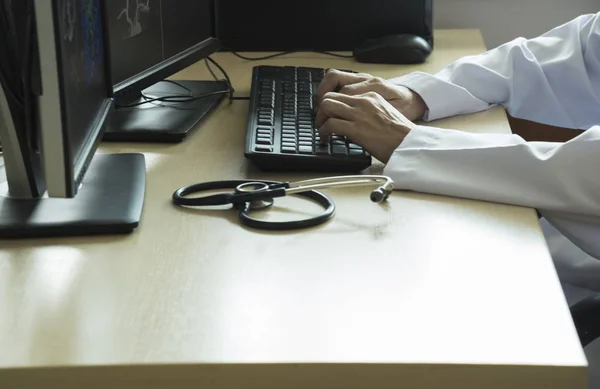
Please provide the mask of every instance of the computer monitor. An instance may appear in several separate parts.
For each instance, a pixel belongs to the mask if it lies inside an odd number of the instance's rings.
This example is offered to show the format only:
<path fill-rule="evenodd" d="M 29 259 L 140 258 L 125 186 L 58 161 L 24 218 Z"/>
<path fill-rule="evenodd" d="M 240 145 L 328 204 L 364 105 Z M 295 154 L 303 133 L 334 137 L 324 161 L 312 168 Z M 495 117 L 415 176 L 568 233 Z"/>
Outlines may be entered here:
<path fill-rule="evenodd" d="M 116 111 L 104 136 L 104 141 L 144 141 L 177 142 L 183 140 L 221 101 L 229 91 L 228 84 L 222 81 L 190 81 L 164 82 L 167 78 L 219 50 L 219 44 L 213 33 L 213 0 L 105 0 L 108 15 L 110 59 Z M 173 96 L 172 101 L 149 101 L 153 99 Z"/>
<path fill-rule="evenodd" d="M 304 0 L 300 1 L 258 0 L 235 1 L 227 0 L 215 0 L 216 16 L 216 36 L 224 49 L 234 51 L 352 51 L 369 39 L 398 34 L 413 34 L 426 39 L 433 47 L 433 0 Z M 252 26 L 252 34 L 246 33 L 248 24 Z"/>
<path fill-rule="evenodd" d="M 143 154 L 96 154 L 96 150 L 112 111 L 111 89 L 105 43 L 104 9 L 100 0 L 20 0 L 21 7 L 13 7 L 10 1 L 3 0 L 4 11 L 11 11 L 2 22 L 3 38 L 12 47 L 11 56 L 0 69 L 2 84 L 0 96 L 0 131 L 6 175 L 6 180 L 0 200 L 0 237 L 65 236 L 130 232 L 138 225 L 141 215 L 145 189 L 145 163 Z"/>

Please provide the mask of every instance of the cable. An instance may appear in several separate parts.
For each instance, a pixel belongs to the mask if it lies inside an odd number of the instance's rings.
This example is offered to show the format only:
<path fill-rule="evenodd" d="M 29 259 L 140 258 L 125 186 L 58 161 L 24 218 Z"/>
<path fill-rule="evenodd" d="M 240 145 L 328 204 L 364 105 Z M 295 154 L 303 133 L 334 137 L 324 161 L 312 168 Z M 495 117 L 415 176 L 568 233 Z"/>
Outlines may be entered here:
<path fill-rule="evenodd" d="M 194 96 L 191 90 L 178 82 L 170 80 L 162 80 L 162 82 L 167 82 L 175 85 L 187 91 L 188 95 L 179 94 L 152 98 L 142 92 L 142 99 L 144 100 L 135 103 L 122 105 L 118 104 L 114 105 L 116 109 L 133 108 L 147 103 L 158 102 L 163 102 L 182 103 L 189 102 L 221 94 L 229 94 L 229 98 L 230 102 L 234 100 L 249 100 L 249 97 L 238 97 L 234 96 L 235 89 L 234 89 L 229 76 L 222 66 L 209 56 L 204 59 L 207 69 L 215 80 L 225 82 L 227 86 L 227 90 L 213 92 L 198 96 Z M 225 79 L 220 79 L 211 67 L 211 63 L 216 66 L 223 75 Z"/>
<path fill-rule="evenodd" d="M 234 90 L 232 85 L 227 74 L 223 68 L 213 59 L 211 57 L 207 57 L 205 60 L 206 65 L 209 71 L 215 80 L 220 81 L 216 75 L 210 65 L 208 61 L 212 62 L 216 66 L 217 66 L 226 79 L 226 81 L 231 89 L 230 101 L 235 100 L 250 100 L 250 98 L 246 96 L 243 97 L 239 96 L 233 96 Z M 258 57 L 248 57 L 238 53 L 234 51 L 228 51 L 233 55 L 241 59 L 251 61 L 265 60 L 289 54 L 296 53 L 300 53 L 300 51 L 288 51 L 272 54 L 266 56 Z M 327 51 L 312 51 L 312 52 L 321 54 L 328 55 L 340 58 L 355 58 L 351 55 L 339 54 Z"/>
<path fill-rule="evenodd" d="M 207 57 L 205 60 L 206 65 L 209 71 L 215 80 L 220 81 L 225 81 L 228 85 L 231 91 L 230 96 L 230 102 L 236 100 L 249 100 L 250 98 L 246 96 L 234 96 L 235 89 L 234 89 L 229 77 L 226 71 L 211 57 Z M 219 69 L 224 76 L 225 80 L 220 80 L 211 67 L 209 61 L 219 68 Z"/>
<path fill-rule="evenodd" d="M 212 76 L 214 80 L 219 81 L 219 79 L 217 75 L 215 73 L 210 65 L 209 61 L 208 63 L 208 58 L 205 58 L 204 61 L 206 66 L 208 70 Z"/>
<path fill-rule="evenodd" d="M 156 97 L 154 98 L 149 96 L 142 92 L 143 101 L 138 102 L 130 104 L 123 104 L 125 105 L 117 104 L 115 106 L 116 109 L 133 108 L 147 103 L 158 102 L 164 102 L 181 103 L 190 102 L 213 96 L 223 94 L 230 93 L 229 89 L 221 91 L 212 92 L 198 96 L 194 96 L 193 91 L 184 85 L 172 80 L 161 80 L 161 82 L 167 82 L 177 86 L 187 91 L 188 93 L 187 95 L 179 94 L 175 94 L 166 96 Z"/>
<path fill-rule="evenodd" d="M 234 95 L 235 90 L 227 73 L 214 59 L 209 56 L 204 60 L 209 71 L 217 81 L 225 81 L 228 86 L 230 92 L 229 96 L 230 104 L 234 98 L 235 100 Z M 209 62 L 213 64 L 218 68 L 225 78 L 225 80 L 219 80 L 218 78 L 212 69 L 209 63 Z"/>
<path fill-rule="evenodd" d="M 193 91 L 184 85 L 172 80 L 165 79 L 163 82 L 169 83 L 177 86 L 187 91 L 189 95 L 189 96 L 193 96 Z"/>
<path fill-rule="evenodd" d="M 301 53 L 301 51 L 288 51 L 272 54 L 266 56 L 258 57 L 248 57 L 239 53 L 235 51 L 228 51 L 233 55 L 241 59 L 252 61 L 263 60 L 269 59 L 286 55 L 296 53 Z M 327 55 L 336 57 L 341 58 L 354 58 L 354 55 L 339 54 L 327 51 L 309 51 L 309 52 Z"/>
<path fill-rule="evenodd" d="M 199 96 L 192 97 L 186 96 L 179 96 L 175 95 L 155 98 L 147 99 L 143 101 L 131 104 L 123 105 L 117 105 L 116 108 L 130 108 L 153 102 L 177 102 L 182 103 L 194 101 L 213 96 L 223 94 L 229 93 L 229 89 L 224 91 L 218 91 L 209 93 Z"/>

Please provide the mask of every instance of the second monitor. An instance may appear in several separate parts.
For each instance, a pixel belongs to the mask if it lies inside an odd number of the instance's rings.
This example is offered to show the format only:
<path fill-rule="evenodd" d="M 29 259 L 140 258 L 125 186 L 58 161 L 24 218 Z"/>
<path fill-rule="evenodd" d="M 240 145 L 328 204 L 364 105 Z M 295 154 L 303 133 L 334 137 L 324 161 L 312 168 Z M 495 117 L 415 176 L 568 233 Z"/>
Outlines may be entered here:
<path fill-rule="evenodd" d="M 212 0 L 105 0 L 109 27 L 109 43 L 115 113 L 102 140 L 108 141 L 177 142 L 182 140 L 218 105 L 229 91 L 228 83 L 221 81 L 168 81 L 168 77 L 220 50 L 218 42 L 213 36 L 213 11 Z"/>

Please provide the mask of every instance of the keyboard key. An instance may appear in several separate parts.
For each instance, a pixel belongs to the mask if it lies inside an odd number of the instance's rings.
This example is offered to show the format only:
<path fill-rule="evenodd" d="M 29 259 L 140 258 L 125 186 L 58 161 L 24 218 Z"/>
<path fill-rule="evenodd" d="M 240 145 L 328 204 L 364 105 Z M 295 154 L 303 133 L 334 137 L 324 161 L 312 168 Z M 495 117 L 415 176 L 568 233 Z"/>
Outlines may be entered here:
<path fill-rule="evenodd" d="M 271 152 L 273 151 L 272 147 L 262 146 L 256 146 L 255 149 L 255 151 L 260 152 Z"/>
<path fill-rule="evenodd" d="M 315 146 L 315 153 L 318 155 L 329 155 L 329 145 L 317 144 Z"/>
<path fill-rule="evenodd" d="M 296 153 L 296 149 L 297 148 L 293 147 L 286 146 L 281 148 L 282 152 L 287 153 Z"/>
<path fill-rule="evenodd" d="M 268 134 L 262 133 L 257 133 L 256 136 L 257 140 L 259 138 L 272 139 L 272 135 L 267 133 Z"/>
<path fill-rule="evenodd" d="M 354 143 L 349 143 L 349 148 L 352 149 L 362 149 L 362 147 L 361 146 Z"/>
<path fill-rule="evenodd" d="M 259 116 L 258 123 L 260 125 L 271 125 L 271 127 L 274 123 L 272 118 L 260 118 Z"/>
<path fill-rule="evenodd" d="M 363 151 L 358 149 L 349 149 L 348 152 L 349 156 L 363 156 Z"/>
<path fill-rule="evenodd" d="M 266 129 L 259 127 L 257 130 L 257 135 L 268 136 L 272 136 L 272 130 L 270 129 Z"/>
<path fill-rule="evenodd" d="M 296 142 L 294 141 L 283 141 L 282 143 L 282 147 L 290 147 L 296 149 Z"/>
<path fill-rule="evenodd" d="M 306 154 L 311 154 L 313 153 L 313 149 L 312 146 L 304 146 L 302 145 L 298 147 L 299 153 Z"/>
<path fill-rule="evenodd" d="M 273 145 L 272 139 L 270 138 L 257 138 L 256 142 L 257 144 L 266 145 Z"/>
<path fill-rule="evenodd" d="M 347 150 L 345 146 L 339 145 L 334 145 L 334 143 L 331 147 L 332 151 L 331 152 L 332 155 L 346 156 L 347 154 Z"/>
<path fill-rule="evenodd" d="M 270 114 L 259 114 L 259 119 L 261 119 L 273 121 L 274 119 L 274 115 Z"/>

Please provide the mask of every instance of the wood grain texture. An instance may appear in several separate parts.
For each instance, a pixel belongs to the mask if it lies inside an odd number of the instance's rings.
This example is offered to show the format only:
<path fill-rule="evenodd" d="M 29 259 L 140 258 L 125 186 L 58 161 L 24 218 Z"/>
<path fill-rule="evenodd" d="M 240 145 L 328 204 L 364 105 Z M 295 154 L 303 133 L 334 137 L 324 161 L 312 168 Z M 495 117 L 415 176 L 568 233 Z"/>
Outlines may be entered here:
<path fill-rule="evenodd" d="M 175 208 L 169 201 L 174 190 L 192 182 L 249 177 L 291 179 L 289 174 L 262 174 L 243 158 L 247 102 L 224 103 L 186 142 L 177 145 L 103 144 L 101 152 L 144 152 L 147 158 L 147 194 L 140 228 L 130 236 L 12 241 L 0 241 L 0 388 L 156 388 L 273 389 L 289 388 L 532 389 L 585 388 L 586 363 L 533 209 L 396 191 L 384 206 L 369 202 L 369 188 L 327 190 L 337 203 L 337 214 L 330 223 L 304 232 L 263 232 L 242 228 L 233 212 L 225 210 L 190 210 Z M 480 34 L 472 30 L 437 31 L 437 49 L 426 66 L 373 66 L 318 55 L 298 54 L 262 63 L 351 68 L 386 77 L 418 69 L 434 72 L 457 58 L 485 50 Z M 504 132 L 510 131 L 502 108 L 435 123 L 471 131 Z M 222 53 L 214 56 L 229 72 L 240 96 L 248 92 L 252 64 Z M 278 201 L 275 211 L 264 217 L 281 218 L 298 217 L 318 211 L 292 198 Z M 201 62 L 176 75 L 176 79 L 204 79 L 208 74 Z"/>

